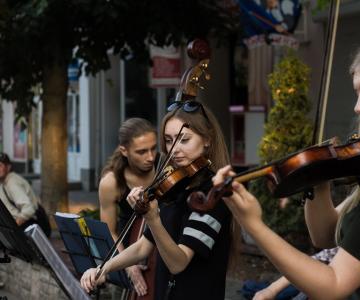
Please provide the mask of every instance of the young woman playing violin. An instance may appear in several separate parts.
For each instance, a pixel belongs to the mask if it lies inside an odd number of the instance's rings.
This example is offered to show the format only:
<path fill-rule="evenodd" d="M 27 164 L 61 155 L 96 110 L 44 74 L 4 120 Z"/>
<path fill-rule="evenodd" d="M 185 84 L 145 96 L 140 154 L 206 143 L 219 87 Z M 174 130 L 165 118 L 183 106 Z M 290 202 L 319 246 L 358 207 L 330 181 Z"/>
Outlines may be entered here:
<path fill-rule="evenodd" d="M 155 127 L 147 120 L 140 118 L 130 118 L 121 124 L 119 131 L 119 145 L 109 159 L 102 171 L 99 186 L 100 219 L 107 224 L 115 242 L 131 216 L 133 212 L 131 205 L 131 196 L 129 197 L 130 189 L 136 186 L 146 186 L 150 184 L 154 176 L 158 161 L 157 156 L 157 135 Z M 126 271 L 136 293 L 140 296 L 145 296 L 148 292 L 147 283 L 142 273 L 144 265 L 128 267 Z M 128 234 L 123 243 L 118 246 L 120 252 L 130 243 Z M 140 228 L 132 227 L 133 231 Z"/>
<path fill-rule="evenodd" d="M 337 243 L 340 247 L 330 265 L 325 265 L 307 256 L 290 245 L 264 224 L 261 217 L 262 212 L 258 200 L 239 183 L 232 182 L 233 195 L 223 199 L 232 212 L 237 222 L 242 225 L 281 273 L 292 283 L 311 299 L 346 299 L 352 295 L 351 299 L 360 299 L 360 240 L 359 236 L 360 224 L 360 190 L 358 186 L 352 194 L 336 208 L 331 200 L 329 184 L 325 183 L 314 187 L 315 198 L 311 201 L 307 199 L 305 207 L 305 217 L 311 238 L 315 246 L 323 248 L 331 248 Z M 353 77 L 353 85 L 358 98 L 354 111 L 360 116 L 360 50 L 356 56 L 350 69 L 350 73 Z M 213 179 L 214 185 L 222 182 L 227 175 L 232 174 L 230 165 L 219 170 Z"/>
<path fill-rule="evenodd" d="M 175 191 L 164 199 L 149 201 L 148 210 L 144 215 L 148 228 L 139 240 L 106 263 L 102 269 L 101 275 L 96 279 L 97 268 L 86 270 L 81 279 L 81 285 L 88 292 L 105 281 L 105 275 L 112 271 L 125 268 L 138 262 L 147 257 L 153 247 L 157 247 L 159 255 L 157 262 L 155 296 L 156 300 L 169 299 L 201 299 L 224 300 L 225 281 L 230 241 L 230 233 L 231 213 L 221 200 L 215 208 L 203 215 L 191 211 L 186 204 L 186 200 L 191 191 L 198 190 L 207 191 L 211 184 L 211 178 L 216 170 L 229 163 L 228 154 L 222 133 L 214 116 L 205 106 L 195 101 L 183 101 L 174 103 L 168 107 L 168 113 L 163 119 L 160 137 L 162 151 L 168 152 L 184 123 L 188 124 L 190 128 L 184 128 L 181 141 L 173 152 L 172 165 L 176 168 L 183 168 L 202 156 L 213 162 L 206 171 L 201 174 L 208 180 L 191 180 L 184 185 L 175 186 Z M 131 198 L 139 198 L 139 189 L 131 194 Z"/>

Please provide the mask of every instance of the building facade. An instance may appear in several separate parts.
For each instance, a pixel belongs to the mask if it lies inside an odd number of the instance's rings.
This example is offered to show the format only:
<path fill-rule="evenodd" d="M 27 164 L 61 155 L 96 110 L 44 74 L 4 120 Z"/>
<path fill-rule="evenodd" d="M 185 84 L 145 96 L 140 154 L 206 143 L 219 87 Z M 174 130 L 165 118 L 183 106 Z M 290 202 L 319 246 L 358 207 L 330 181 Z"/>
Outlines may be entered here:
<path fill-rule="evenodd" d="M 130 117 L 138 116 L 148 119 L 157 126 L 165 113 L 167 104 L 176 96 L 176 85 L 152 86 L 149 80 L 149 67 L 130 61 L 125 61 L 109 54 L 112 69 L 99 73 L 94 77 L 82 75 L 70 84 L 68 95 L 68 182 L 79 182 L 86 191 L 96 188 L 99 175 L 102 167 L 118 143 L 117 132 L 121 122 Z M 212 79 L 204 84 L 205 89 L 199 93 L 199 98 L 204 100 L 219 120 L 231 153 L 233 164 L 241 168 L 256 165 L 259 161 L 256 152 L 257 145 L 262 135 L 267 113 L 272 104 L 267 85 L 267 75 L 285 51 L 283 46 L 267 45 L 254 49 L 246 49 L 238 42 L 234 44 L 218 48 L 213 44 L 209 70 Z M 360 3 L 354 0 L 343 0 L 341 4 L 335 48 L 325 126 L 325 138 L 336 135 L 345 138 L 354 126 L 353 117 L 354 96 L 349 75 L 347 70 L 351 59 L 350 55 L 359 47 Z M 2 108 L 0 132 L 0 148 L 9 154 L 22 172 L 39 174 L 41 159 L 40 139 L 41 133 L 41 101 L 32 114 L 28 129 L 24 129 L 19 123 L 15 123 L 13 104 L 2 101 Z M 318 99 L 324 49 L 326 27 L 328 22 L 327 13 L 313 13 L 312 8 L 315 1 L 304 1 L 303 5 L 304 9 L 295 34 L 299 42 L 298 54 L 311 69 L 310 97 L 314 103 L 314 115 Z M 181 56 L 182 72 L 189 64 L 183 50 Z"/>

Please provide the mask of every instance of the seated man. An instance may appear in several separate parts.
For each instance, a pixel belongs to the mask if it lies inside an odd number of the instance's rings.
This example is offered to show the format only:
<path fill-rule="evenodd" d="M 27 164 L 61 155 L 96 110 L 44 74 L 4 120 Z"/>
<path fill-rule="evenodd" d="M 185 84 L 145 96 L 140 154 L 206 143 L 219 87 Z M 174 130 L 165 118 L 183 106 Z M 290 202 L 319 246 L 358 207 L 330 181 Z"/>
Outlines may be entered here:
<path fill-rule="evenodd" d="M 46 215 L 42 207 L 40 206 L 39 201 L 29 183 L 22 177 L 11 170 L 12 165 L 8 155 L 4 153 L 0 153 L 0 198 L 15 220 L 18 225 L 23 229 L 34 223 L 38 223 L 46 235 L 50 236 L 50 226 Z"/>

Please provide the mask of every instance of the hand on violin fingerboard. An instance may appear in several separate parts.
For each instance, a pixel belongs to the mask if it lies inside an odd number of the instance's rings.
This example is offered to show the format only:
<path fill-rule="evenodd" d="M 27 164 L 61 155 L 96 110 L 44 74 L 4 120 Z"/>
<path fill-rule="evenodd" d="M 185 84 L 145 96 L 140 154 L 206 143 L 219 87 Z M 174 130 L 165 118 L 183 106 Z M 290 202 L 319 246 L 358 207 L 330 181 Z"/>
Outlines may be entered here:
<path fill-rule="evenodd" d="M 141 199 L 139 200 L 137 200 L 134 207 L 135 212 L 140 215 L 143 215 L 147 213 L 150 207 L 149 202 Z"/>

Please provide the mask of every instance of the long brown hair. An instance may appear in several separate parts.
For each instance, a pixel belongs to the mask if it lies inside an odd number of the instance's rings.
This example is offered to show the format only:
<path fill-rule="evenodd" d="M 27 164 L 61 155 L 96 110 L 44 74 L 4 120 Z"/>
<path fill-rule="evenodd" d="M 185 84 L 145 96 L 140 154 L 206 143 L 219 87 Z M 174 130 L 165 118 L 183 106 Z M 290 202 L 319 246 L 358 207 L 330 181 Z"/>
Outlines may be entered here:
<path fill-rule="evenodd" d="M 165 131 L 165 127 L 168 121 L 173 118 L 176 118 L 189 125 L 191 130 L 198 134 L 205 140 L 209 141 L 209 147 L 206 148 L 204 155 L 207 158 L 212 162 L 211 167 L 212 171 L 216 172 L 220 168 L 230 163 L 228 151 L 224 138 L 224 137 L 217 120 L 213 114 L 206 106 L 202 104 L 205 114 L 203 112 L 200 108 L 193 112 L 186 112 L 181 107 L 166 114 L 162 121 L 160 135 L 160 142 L 161 150 L 166 154 Z M 237 253 L 238 255 L 237 248 L 239 246 L 235 244 L 236 239 L 232 238 L 239 232 L 239 226 L 232 218 L 230 229 L 231 237 L 231 242 L 228 261 L 229 265 L 236 261 Z"/>
<path fill-rule="evenodd" d="M 156 129 L 150 122 L 145 119 L 141 118 L 131 118 L 122 123 L 118 133 L 119 145 L 113 153 L 109 158 L 101 173 L 101 178 L 105 176 L 109 172 L 113 172 L 121 195 L 122 195 L 126 188 L 126 182 L 124 176 L 124 169 L 128 166 L 128 162 L 127 158 L 122 155 L 120 150 L 120 146 L 127 147 L 132 143 L 133 139 L 143 135 L 147 133 L 154 133 L 156 136 Z"/>
<path fill-rule="evenodd" d="M 350 211 L 359 204 L 360 200 L 360 189 L 358 185 L 352 192 L 344 201 L 346 202 L 340 212 L 336 228 L 336 233 L 335 237 L 337 242 L 339 242 L 340 238 L 340 231 L 342 222 L 344 215 Z M 355 54 L 352 62 L 350 66 L 349 71 L 350 75 L 354 78 L 355 74 L 360 75 L 360 47 Z M 359 119 L 358 117 L 358 121 L 359 123 Z"/>
<path fill-rule="evenodd" d="M 354 74 L 360 72 L 360 47 L 355 54 L 352 62 L 349 69 L 349 72 L 351 76 L 352 76 L 356 75 Z"/>
<path fill-rule="evenodd" d="M 190 129 L 205 139 L 209 141 L 209 146 L 204 154 L 212 163 L 212 170 L 216 172 L 220 168 L 230 163 L 228 151 L 221 129 L 215 117 L 209 109 L 205 105 L 201 104 L 203 106 L 206 117 L 200 108 L 193 112 L 186 112 L 181 107 L 172 111 L 167 113 L 163 119 L 160 132 L 161 136 L 160 140 L 161 150 L 166 154 L 165 133 L 165 127 L 168 121 L 172 118 L 176 118 L 189 125 Z"/>

